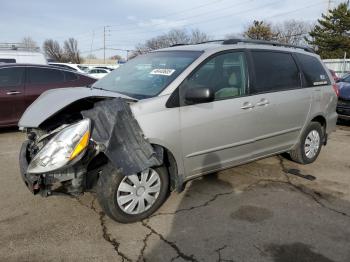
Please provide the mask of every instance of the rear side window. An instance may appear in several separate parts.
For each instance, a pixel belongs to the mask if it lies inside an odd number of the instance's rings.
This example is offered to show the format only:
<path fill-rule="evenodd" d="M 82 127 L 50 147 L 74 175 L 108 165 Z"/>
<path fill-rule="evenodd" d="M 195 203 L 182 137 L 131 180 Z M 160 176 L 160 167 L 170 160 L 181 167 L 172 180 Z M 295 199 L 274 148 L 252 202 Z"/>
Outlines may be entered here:
<path fill-rule="evenodd" d="M 16 67 L 14 68 L 6 68 L 0 69 L 0 87 L 13 87 L 21 85 L 23 82 L 24 68 L 20 68 Z"/>
<path fill-rule="evenodd" d="M 69 72 L 65 72 L 65 80 L 68 81 L 73 81 L 78 79 L 78 76 L 76 74 Z"/>
<path fill-rule="evenodd" d="M 54 83 L 63 82 L 64 80 L 64 76 L 62 71 L 54 69 L 42 68 L 28 68 L 28 75 L 29 83 L 32 84 L 43 84 Z"/>
<path fill-rule="evenodd" d="M 320 62 L 316 57 L 311 56 L 297 53 L 296 55 L 300 64 L 301 68 L 303 72 L 306 86 L 311 87 L 313 86 L 328 85 L 330 84 L 330 80 L 324 68 Z"/>
<path fill-rule="evenodd" d="M 258 93 L 278 91 L 292 89 L 297 88 L 301 86 L 298 68 L 291 54 L 287 53 L 266 51 L 252 51 L 253 65 L 254 72 L 255 76 L 255 83 L 252 89 L 252 93 Z"/>

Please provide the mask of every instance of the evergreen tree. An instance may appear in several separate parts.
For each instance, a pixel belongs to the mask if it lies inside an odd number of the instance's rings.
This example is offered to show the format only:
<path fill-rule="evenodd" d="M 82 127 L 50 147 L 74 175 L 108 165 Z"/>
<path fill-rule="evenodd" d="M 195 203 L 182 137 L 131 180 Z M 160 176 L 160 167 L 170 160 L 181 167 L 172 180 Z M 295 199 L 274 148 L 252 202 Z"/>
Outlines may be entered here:
<path fill-rule="evenodd" d="M 249 39 L 260 40 L 271 40 L 276 39 L 277 35 L 277 34 L 272 31 L 271 26 L 271 25 L 266 23 L 263 21 L 258 21 L 254 20 L 252 25 L 247 28 L 247 29 L 243 34 L 244 37 Z"/>
<path fill-rule="evenodd" d="M 350 11 L 348 8 L 347 4 L 343 3 L 338 5 L 339 6 L 332 10 L 330 10 L 328 15 L 322 14 L 322 18 L 318 20 L 318 24 L 314 28 L 309 34 L 311 38 L 305 40 L 315 48 L 317 52 L 323 59 L 338 58 L 343 58 L 345 51 L 348 57 L 350 56 Z"/>

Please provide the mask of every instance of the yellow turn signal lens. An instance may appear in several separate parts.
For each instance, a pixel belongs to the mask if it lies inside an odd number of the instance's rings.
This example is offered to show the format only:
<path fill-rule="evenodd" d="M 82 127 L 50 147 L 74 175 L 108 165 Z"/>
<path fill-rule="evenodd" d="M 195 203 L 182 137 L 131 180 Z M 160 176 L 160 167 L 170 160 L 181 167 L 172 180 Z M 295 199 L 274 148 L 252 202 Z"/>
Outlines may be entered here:
<path fill-rule="evenodd" d="M 72 153 L 70 157 L 70 160 L 74 159 L 77 156 L 87 147 L 89 143 L 90 133 L 88 130 L 83 136 L 79 142 L 76 146 Z"/>

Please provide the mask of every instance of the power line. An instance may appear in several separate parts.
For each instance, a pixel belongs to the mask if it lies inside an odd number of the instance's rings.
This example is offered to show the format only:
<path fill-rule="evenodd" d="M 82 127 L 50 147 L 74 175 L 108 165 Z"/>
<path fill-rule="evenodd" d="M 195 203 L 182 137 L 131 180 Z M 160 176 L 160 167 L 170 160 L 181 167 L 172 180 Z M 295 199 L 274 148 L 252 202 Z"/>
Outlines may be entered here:
<path fill-rule="evenodd" d="M 200 5 L 192 7 L 192 8 L 187 9 L 183 9 L 183 10 L 171 13 L 166 14 L 168 15 L 159 16 L 153 19 L 169 18 L 167 17 L 172 16 L 176 14 L 185 13 L 189 11 L 191 11 L 195 9 L 199 9 L 203 7 L 215 4 L 218 2 L 220 2 L 223 0 L 216 0 L 213 2 L 211 1 L 205 4 Z M 110 26 L 112 27 L 116 27 L 128 25 L 133 25 L 136 23 L 134 22 L 128 22 L 130 23 L 125 23 L 113 25 Z"/>
<path fill-rule="evenodd" d="M 157 17 L 154 19 L 166 18 L 164 17 L 172 16 L 175 14 L 191 11 L 191 10 L 201 8 L 205 6 L 211 5 L 224 0 L 215 0 L 214 2 L 210 1 L 209 3 L 203 4 L 187 9 L 185 9 L 181 11 L 170 13 L 166 15 Z M 99 29 L 103 30 L 104 26 L 100 26 L 88 31 L 86 31 L 82 33 L 76 34 L 75 35 L 75 39 L 76 37 L 77 36 L 90 34 L 93 32 L 91 31 L 96 31 Z M 131 23 L 127 23 L 115 25 L 110 25 L 110 27 L 116 27 L 131 24 L 135 24 L 135 22 L 129 22 Z M 53 37 L 56 39 L 61 39 L 67 37 L 66 35 L 60 35 L 62 36 Z"/>
<path fill-rule="evenodd" d="M 188 19 L 192 19 L 198 17 L 204 16 L 206 15 L 215 13 L 228 10 L 234 8 L 235 8 L 248 3 L 249 2 L 251 2 L 251 0 L 249 0 L 237 4 L 237 3 L 216 9 L 212 10 L 202 13 L 194 15 L 181 17 L 182 18 L 177 18 L 183 21 L 184 21 Z M 138 25 L 133 26 L 135 27 L 130 28 L 115 30 L 110 30 L 113 32 L 121 32 L 125 30 L 129 31 L 127 32 L 143 29 Z M 156 23 L 150 24 L 153 26 L 159 26 L 167 24 L 164 22 L 158 22 L 160 23 Z M 231 13 L 230 16 L 232 15 Z"/>

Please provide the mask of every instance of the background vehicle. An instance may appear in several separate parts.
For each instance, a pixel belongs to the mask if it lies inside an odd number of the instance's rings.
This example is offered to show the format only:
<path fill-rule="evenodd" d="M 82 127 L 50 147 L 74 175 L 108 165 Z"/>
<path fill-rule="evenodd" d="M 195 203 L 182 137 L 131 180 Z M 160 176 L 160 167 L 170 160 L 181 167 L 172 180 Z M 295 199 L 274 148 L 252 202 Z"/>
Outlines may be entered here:
<path fill-rule="evenodd" d="M 0 127 L 16 125 L 21 116 L 27 107 L 42 93 L 47 90 L 55 88 L 70 87 L 85 86 L 90 85 L 97 80 L 85 75 L 61 69 L 52 66 L 23 64 L 2 64 L 0 67 Z"/>
<path fill-rule="evenodd" d="M 340 78 L 338 78 L 337 82 L 339 82 L 350 83 L 350 73 L 348 73 L 344 75 Z"/>
<path fill-rule="evenodd" d="M 339 81 L 339 78 L 334 70 L 330 69 L 328 69 L 330 72 L 335 82 Z"/>
<path fill-rule="evenodd" d="M 88 75 L 89 75 L 95 78 L 99 79 L 105 76 L 111 72 L 111 70 L 99 68 L 94 68 L 88 71 Z"/>
<path fill-rule="evenodd" d="M 52 181 L 62 183 L 70 194 L 81 193 L 96 185 L 98 200 L 106 214 L 119 222 L 131 222 L 143 219 L 153 213 L 165 200 L 169 189 L 181 191 L 185 182 L 203 175 L 287 151 L 293 160 L 304 165 L 315 161 L 328 136 L 335 128 L 337 117 L 336 109 L 337 97 L 333 79 L 317 55 L 307 48 L 260 41 L 232 39 L 201 44 L 171 47 L 137 57 L 95 83 L 90 90 L 68 89 L 45 93 L 25 112 L 19 125 L 28 131 L 28 140 L 22 146 L 20 159 L 22 176 L 30 190 L 35 193 L 41 192 L 45 196 L 52 194 Z M 146 155 L 158 161 L 142 161 L 145 157 L 139 157 L 144 146 L 151 146 L 152 150 Z M 41 148 L 42 132 L 51 136 L 56 135 Z M 126 169 L 134 170 L 136 164 L 145 163 L 146 168 L 125 174 Z M 125 153 L 108 154 L 106 144 L 111 148 Z M 148 141 L 136 142 L 140 132 Z M 59 164 L 49 162 L 56 158 L 63 159 Z M 112 136 L 107 135 L 109 130 L 118 131 Z M 51 179 L 47 182 L 41 178 L 43 174 Z M 61 152 L 67 148 L 71 150 L 62 156 Z M 51 110 L 41 113 L 49 104 Z M 57 146 L 57 137 L 64 146 Z M 76 139 L 60 139 L 72 136 Z M 74 147 L 81 150 L 76 154 Z"/>
<path fill-rule="evenodd" d="M 45 57 L 42 53 L 33 51 L 29 51 L 15 50 L 1 49 L 0 47 L 0 64 L 3 63 L 20 63 L 41 64 L 47 64 L 47 61 Z"/>
<path fill-rule="evenodd" d="M 339 94 L 338 100 L 337 107 L 338 118 L 341 119 L 346 120 L 350 120 L 350 75 L 347 75 L 344 79 L 337 83 Z"/>
<path fill-rule="evenodd" d="M 77 64 L 63 63 L 50 62 L 49 65 L 51 65 L 55 66 L 69 70 L 70 70 L 81 73 L 87 73 L 88 69 L 86 66 L 82 66 Z"/>

